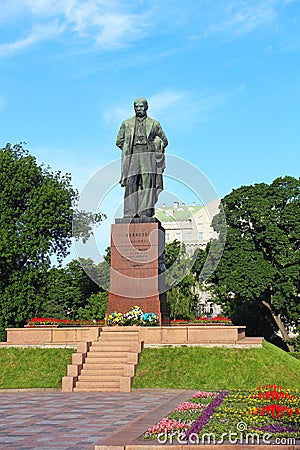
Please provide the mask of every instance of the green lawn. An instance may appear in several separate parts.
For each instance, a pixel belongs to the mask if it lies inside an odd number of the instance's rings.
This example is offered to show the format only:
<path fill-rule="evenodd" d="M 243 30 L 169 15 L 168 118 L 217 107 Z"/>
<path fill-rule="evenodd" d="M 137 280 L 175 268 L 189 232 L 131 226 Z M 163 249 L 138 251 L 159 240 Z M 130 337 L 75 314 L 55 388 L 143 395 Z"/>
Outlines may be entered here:
<path fill-rule="evenodd" d="M 219 389 L 252 388 L 261 384 L 275 383 L 294 389 L 300 388 L 300 361 L 268 342 L 263 342 L 263 348 L 243 349 L 221 348 L 181 347 L 147 348 L 143 350 L 133 384 L 133 388 L 171 388 L 194 389 L 206 389 L 210 390 Z"/>
<path fill-rule="evenodd" d="M 292 389 L 300 388 L 300 360 L 265 341 L 262 349 L 205 348 L 197 347 L 171 347 L 143 349 L 133 384 L 133 388 L 171 388 L 216 390 L 221 389 L 252 388 L 260 384 L 279 384 Z M 62 376 L 66 375 L 67 365 L 71 363 L 71 354 L 75 351 L 71 349 L 37 349 L 1 348 L 0 353 L 0 388 L 60 388 Z"/>
<path fill-rule="evenodd" d="M 23 388 L 61 388 L 61 383 L 62 377 L 66 375 L 67 365 L 71 363 L 71 356 L 75 349 L 67 349 L 53 348 L 49 349 L 29 348 L 19 349 L 21 348 L 2 348 L 0 351 L 0 388 L 4 389 Z"/>

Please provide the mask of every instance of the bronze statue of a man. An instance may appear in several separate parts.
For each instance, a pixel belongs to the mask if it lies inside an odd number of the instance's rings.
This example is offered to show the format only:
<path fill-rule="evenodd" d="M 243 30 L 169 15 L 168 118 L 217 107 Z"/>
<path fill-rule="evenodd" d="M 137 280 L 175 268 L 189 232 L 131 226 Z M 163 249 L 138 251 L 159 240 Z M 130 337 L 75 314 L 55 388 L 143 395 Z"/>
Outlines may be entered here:
<path fill-rule="evenodd" d="M 164 151 L 168 143 L 167 137 L 163 131 L 159 122 L 147 116 L 148 103 L 145 98 L 136 98 L 134 102 L 135 117 L 130 118 L 122 122 L 117 138 L 116 144 L 122 151 L 121 175 L 120 184 L 125 187 L 124 204 L 124 217 L 153 217 L 154 213 L 154 206 L 157 201 L 159 193 L 163 190 L 163 181 L 162 174 L 165 168 L 165 160 Z"/>

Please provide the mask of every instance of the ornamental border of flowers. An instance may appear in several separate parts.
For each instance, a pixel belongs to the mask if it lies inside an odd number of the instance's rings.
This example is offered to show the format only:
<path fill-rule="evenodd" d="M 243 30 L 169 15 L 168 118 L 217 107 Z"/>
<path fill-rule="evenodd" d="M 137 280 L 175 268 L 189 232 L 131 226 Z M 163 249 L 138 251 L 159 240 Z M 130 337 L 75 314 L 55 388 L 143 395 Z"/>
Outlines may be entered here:
<path fill-rule="evenodd" d="M 81 320 L 63 319 L 48 317 L 45 318 L 41 317 L 34 317 L 28 320 L 26 327 L 45 326 L 101 326 L 106 325 L 110 326 L 115 325 L 124 325 L 131 326 L 129 325 L 151 326 L 158 325 L 158 317 L 153 313 L 144 313 L 139 306 L 134 306 L 132 309 L 124 314 L 116 311 L 113 312 L 104 319 L 100 320 Z M 224 324 L 231 325 L 232 323 L 230 318 L 219 316 L 210 318 L 208 317 L 199 317 L 192 320 L 188 320 L 180 319 L 170 320 L 170 326 L 183 325 L 203 325 Z M 140 322 L 140 317 L 144 315 L 144 319 Z M 131 313 L 131 319 L 129 318 Z M 114 321 L 111 319 L 117 319 Z"/>
<path fill-rule="evenodd" d="M 64 319 L 52 318 L 48 317 L 46 318 L 34 317 L 30 319 L 29 319 L 27 323 L 27 327 L 44 326 L 79 326 L 99 326 L 104 325 L 104 320 L 80 320 Z"/>
<path fill-rule="evenodd" d="M 189 319 L 174 319 L 170 320 L 170 325 L 198 325 L 215 324 L 232 325 L 232 323 L 231 319 L 226 317 L 221 316 L 209 317 L 206 316 L 202 317 L 197 317 L 193 319 L 187 320 Z"/>
<path fill-rule="evenodd" d="M 300 397 L 298 389 L 294 391 L 275 384 L 267 384 L 267 385 L 241 391 L 237 390 L 222 390 L 214 393 L 199 391 L 189 399 L 178 406 L 156 424 L 148 429 L 143 435 L 143 439 L 157 439 L 163 434 L 167 437 L 187 440 L 191 437 L 197 436 L 202 437 L 206 434 L 213 433 L 222 435 L 223 430 L 229 431 L 231 426 L 235 426 L 244 438 L 250 433 L 258 434 L 262 436 L 267 434 L 271 438 L 270 443 L 276 438 L 285 438 L 300 439 Z M 237 406 L 244 402 L 243 408 L 239 412 Z M 201 404 L 203 399 L 210 400 L 209 404 Z M 226 428 L 220 430 L 222 426 Z M 243 428 L 238 427 L 242 424 Z"/>

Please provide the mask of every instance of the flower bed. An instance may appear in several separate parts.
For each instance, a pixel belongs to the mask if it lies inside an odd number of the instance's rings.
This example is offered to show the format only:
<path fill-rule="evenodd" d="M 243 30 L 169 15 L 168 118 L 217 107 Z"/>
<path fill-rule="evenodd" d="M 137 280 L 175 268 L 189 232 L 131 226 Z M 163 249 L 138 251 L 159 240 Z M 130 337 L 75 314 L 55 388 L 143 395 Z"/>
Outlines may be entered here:
<path fill-rule="evenodd" d="M 143 439 L 156 439 L 160 444 L 171 443 L 176 440 L 182 444 L 193 444 L 197 443 L 204 444 L 210 443 L 219 444 L 226 442 L 232 443 L 271 444 L 286 444 L 295 445 L 296 439 L 300 439 L 300 398 L 299 391 L 292 391 L 276 385 L 259 386 L 255 389 L 244 391 L 230 391 L 222 390 L 218 392 L 198 392 L 191 398 L 184 402 L 172 411 L 157 424 L 147 430 L 144 435 Z"/>
<path fill-rule="evenodd" d="M 123 313 L 115 311 L 110 314 L 103 320 L 79 320 L 52 318 L 44 318 L 36 317 L 29 319 L 26 327 L 49 326 L 65 327 L 76 326 L 101 326 L 105 325 L 112 326 L 116 325 L 123 326 L 137 325 L 140 326 L 151 326 L 158 325 L 158 318 L 153 312 L 143 312 L 139 306 L 134 306 L 131 310 L 123 314 Z M 221 316 L 212 318 L 204 317 L 200 317 L 193 320 L 171 320 L 169 324 L 173 326 L 186 325 L 197 325 L 232 324 L 231 319 Z"/>
<path fill-rule="evenodd" d="M 157 424 L 147 430 L 144 435 L 145 439 L 163 439 L 171 437 L 171 436 L 179 439 L 184 436 L 199 417 L 217 394 L 212 392 L 204 392 L 200 391 L 187 401 L 182 403 L 172 411 L 170 413 L 167 418 L 162 418 Z"/>
<path fill-rule="evenodd" d="M 170 323 L 171 326 L 188 325 L 211 325 L 218 324 L 218 325 L 222 324 L 227 325 L 231 325 L 232 323 L 231 319 L 229 318 L 224 317 L 220 316 L 210 318 L 208 317 L 198 317 L 192 320 L 185 320 L 181 319 L 171 320 Z"/>
<path fill-rule="evenodd" d="M 84 321 L 80 320 L 75 321 L 70 319 L 47 318 L 41 318 L 35 317 L 33 318 L 28 320 L 27 327 L 46 326 L 66 327 L 75 326 L 99 326 L 104 325 L 104 320 L 101 321 L 87 320 Z"/>

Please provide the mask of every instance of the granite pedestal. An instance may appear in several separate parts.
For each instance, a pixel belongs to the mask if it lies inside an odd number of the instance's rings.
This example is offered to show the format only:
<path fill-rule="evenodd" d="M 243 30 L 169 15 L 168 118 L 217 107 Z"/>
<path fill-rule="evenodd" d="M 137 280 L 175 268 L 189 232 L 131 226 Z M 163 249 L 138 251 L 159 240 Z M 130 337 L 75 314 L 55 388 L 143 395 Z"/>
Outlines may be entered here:
<path fill-rule="evenodd" d="M 116 223 L 111 226 L 111 256 L 110 279 L 110 289 L 107 307 L 107 314 L 116 311 L 124 313 L 130 310 L 133 306 L 138 305 L 145 312 L 154 312 L 159 318 L 160 324 L 168 324 L 169 318 L 165 290 L 165 233 L 164 229 L 156 218 L 134 219 L 116 219 Z"/>

